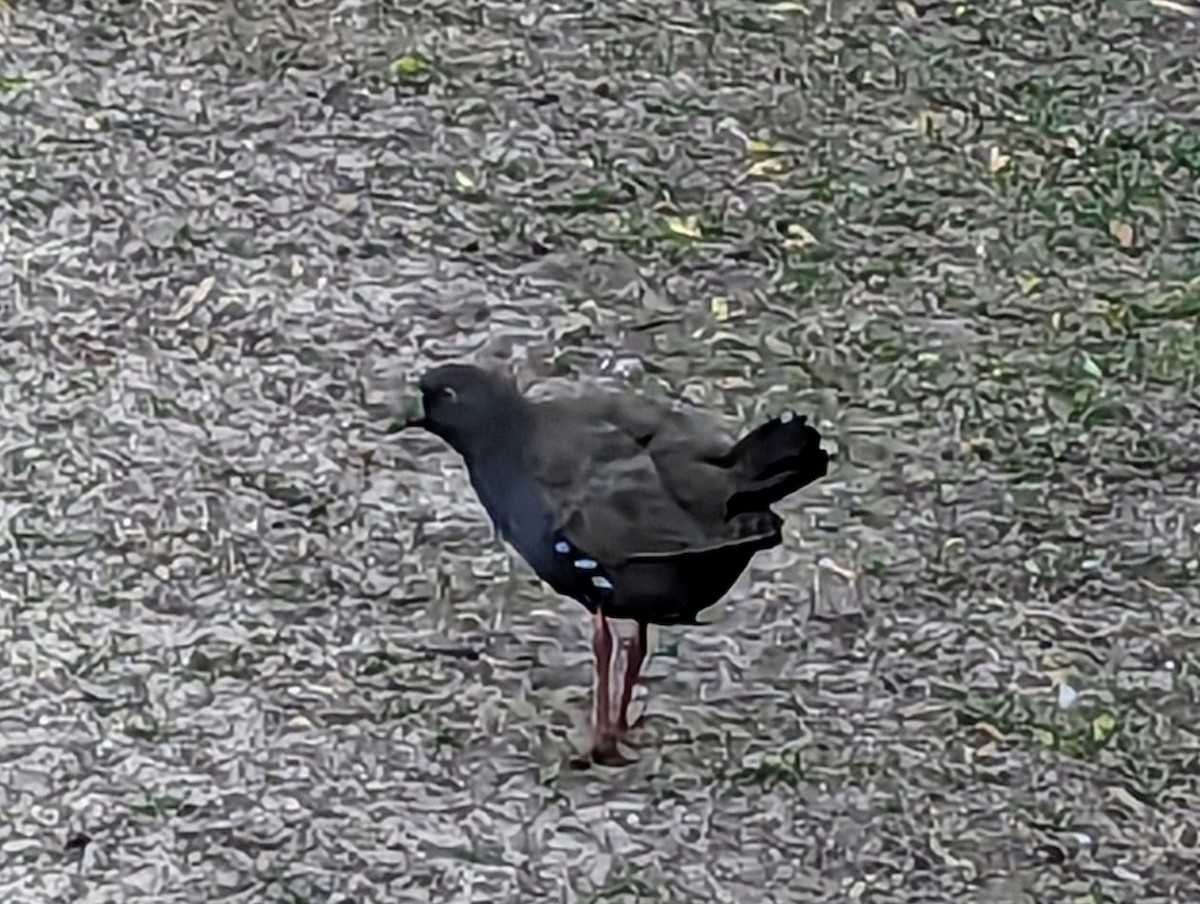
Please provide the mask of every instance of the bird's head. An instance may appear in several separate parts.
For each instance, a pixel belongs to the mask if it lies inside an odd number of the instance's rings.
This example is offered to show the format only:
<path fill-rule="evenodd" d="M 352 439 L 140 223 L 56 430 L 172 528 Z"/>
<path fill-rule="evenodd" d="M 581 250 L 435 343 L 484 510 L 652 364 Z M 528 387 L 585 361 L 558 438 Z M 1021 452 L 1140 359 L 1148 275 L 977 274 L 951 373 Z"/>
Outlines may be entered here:
<path fill-rule="evenodd" d="M 466 364 L 446 364 L 423 373 L 418 385 L 419 395 L 410 400 L 406 408 L 407 417 L 399 427 L 420 427 L 438 436 L 462 453 L 480 445 L 501 440 L 496 432 L 512 426 L 511 421 L 520 414 L 521 398 L 514 384 L 504 376 Z"/>

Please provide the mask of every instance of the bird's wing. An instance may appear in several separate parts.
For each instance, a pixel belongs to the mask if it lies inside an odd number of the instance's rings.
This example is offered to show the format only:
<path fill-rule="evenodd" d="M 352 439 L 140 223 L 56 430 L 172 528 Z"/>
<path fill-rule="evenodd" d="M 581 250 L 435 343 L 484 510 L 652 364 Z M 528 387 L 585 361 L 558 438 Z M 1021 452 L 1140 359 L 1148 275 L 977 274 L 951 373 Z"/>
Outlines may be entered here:
<path fill-rule="evenodd" d="M 529 451 L 531 466 L 561 529 L 575 546 L 604 563 L 614 563 L 641 556 L 668 555 L 760 539 L 778 529 L 773 519 L 761 513 L 726 519 L 725 503 L 735 489 L 733 474 L 718 462 L 733 445 L 709 420 L 638 397 L 609 394 L 582 399 L 537 402 Z"/>

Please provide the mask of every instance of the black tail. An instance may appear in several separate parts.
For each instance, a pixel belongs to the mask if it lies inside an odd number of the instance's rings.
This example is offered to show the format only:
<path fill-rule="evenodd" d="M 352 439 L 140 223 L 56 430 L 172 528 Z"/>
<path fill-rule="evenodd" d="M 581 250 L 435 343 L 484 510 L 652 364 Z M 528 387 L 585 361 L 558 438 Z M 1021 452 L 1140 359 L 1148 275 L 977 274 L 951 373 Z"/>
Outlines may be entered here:
<path fill-rule="evenodd" d="M 821 437 L 818 431 L 806 422 L 806 417 L 786 415 L 769 421 L 743 437 L 725 457 L 725 463 L 743 474 L 743 485 L 728 500 L 726 506 L 727 518 L 742 512 L 761 510 L 823 476 L 827 474 L 829 455 L 820 446 Z"/>

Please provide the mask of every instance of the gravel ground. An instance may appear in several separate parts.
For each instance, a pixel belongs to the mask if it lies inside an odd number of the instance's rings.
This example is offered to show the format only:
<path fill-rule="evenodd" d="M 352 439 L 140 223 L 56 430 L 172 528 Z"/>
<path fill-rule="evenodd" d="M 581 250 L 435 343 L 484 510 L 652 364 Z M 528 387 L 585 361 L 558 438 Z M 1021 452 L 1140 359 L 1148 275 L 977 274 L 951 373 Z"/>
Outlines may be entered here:
<path fill-rule="evenodd" d="M 1200 86 L 1195 61 L 1200 14 L 1185 3 L 1028 4 L 669 2 L 658 4 L 275 2 L 101 2 L 0 4 L 0 900 L 7 902 L 882 902 L 1194 902 L 1200 899 L 1200 459 Z M 584 610 L 551 594 L 494 541 L 457 460 L 431 438 L 384 436 L 369 411 L 435 360 L 491 360 L 534 382 L 561 375 L 616 379 L 703 405 L 735 428 L 787 407 L 810 412 L 839 455 L 828 480 L 789 500 L 786 545 L 760 557 L 707 627 L 659 631 L 643 700 L 649 718 L 637 764 L 621 770 L 570 767 L 587 740 L 590 656 Z"/>

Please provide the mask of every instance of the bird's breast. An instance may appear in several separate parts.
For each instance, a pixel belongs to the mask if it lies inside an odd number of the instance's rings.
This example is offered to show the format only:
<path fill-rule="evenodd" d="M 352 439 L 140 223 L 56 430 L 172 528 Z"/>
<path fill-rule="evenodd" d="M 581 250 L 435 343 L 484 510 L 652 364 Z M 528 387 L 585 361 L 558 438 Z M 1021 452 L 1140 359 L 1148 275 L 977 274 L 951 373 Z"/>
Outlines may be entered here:
<path fill-rule="evenodd" d="M 490 474 L 474 472 L 472 482 L 499 535 L 516 550 L 540 578 L 561 594 L 574 598 L 591 608 L 602 606 L 613 597 L 616 590 L 612 576 L 599 560 L 574 544 L 558 527 L 558 520 L 545 494 L 535 480 L 522 474 L 511 475 L 505 480 L 488 479 Z"/>

